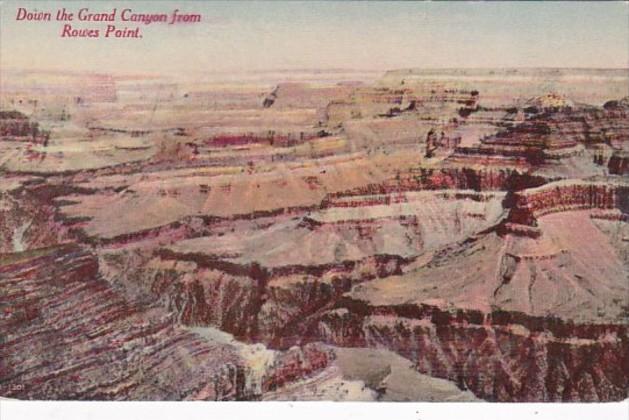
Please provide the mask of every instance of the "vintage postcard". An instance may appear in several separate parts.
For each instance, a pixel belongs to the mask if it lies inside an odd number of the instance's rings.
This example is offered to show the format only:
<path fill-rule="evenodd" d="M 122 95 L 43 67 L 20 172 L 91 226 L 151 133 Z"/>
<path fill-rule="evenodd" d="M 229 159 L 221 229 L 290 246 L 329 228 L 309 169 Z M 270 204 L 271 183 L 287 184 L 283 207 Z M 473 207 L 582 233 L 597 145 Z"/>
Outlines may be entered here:
<path fill-rule="evenodd" d="M 629 374 L 629 7 L 627 2 L 330 2 L 35 1 L 0 1 L 0 396 L 7 400 L 188 401 L 617 402 L 627 400 Z"/>

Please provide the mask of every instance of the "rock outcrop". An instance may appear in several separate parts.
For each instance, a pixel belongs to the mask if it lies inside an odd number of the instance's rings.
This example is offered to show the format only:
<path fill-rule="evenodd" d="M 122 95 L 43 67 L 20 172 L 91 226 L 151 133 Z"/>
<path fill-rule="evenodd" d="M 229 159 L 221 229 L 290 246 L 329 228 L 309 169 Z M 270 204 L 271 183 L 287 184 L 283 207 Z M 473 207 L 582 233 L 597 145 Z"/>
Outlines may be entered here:
<path fill-rule="evenodd" d="M 603 325 L 594 327 L 569 325 L 561 322 L 497 312 L 486 316 L 476 312 L 459 310 L 454 313 L 433 308 L 407 305 L 393 306 L 365 306 L 362 302 L 348 301 L 341 308 L 328 312 L 317 326 L 319 337 L 340 346 L 365 346 L 390 349 L 415 362 L 416 369 L 425 374 L 454 381 L 463 389 L 469 389 L 477 396 L 490 401 L 601 401 L 620 400 L 626 398 L 628 382 L 626 373 L 629 366 L 627 330 L 624 326 Z"/>
<path fill-rule="evenodd" d="M 547 184 L 536 188 L 520 191 L 514 194 L 514 206 L 510 212 L 509 220 L 513 222 L 528 225 L 535 225 L 537 218 L 550 213 L 581 209 L 617 209 L 626 213 L 629 208 L 629 186 L 626 182 L 612 180 L 593 182 L 577 180 L 565 180 Z"/>

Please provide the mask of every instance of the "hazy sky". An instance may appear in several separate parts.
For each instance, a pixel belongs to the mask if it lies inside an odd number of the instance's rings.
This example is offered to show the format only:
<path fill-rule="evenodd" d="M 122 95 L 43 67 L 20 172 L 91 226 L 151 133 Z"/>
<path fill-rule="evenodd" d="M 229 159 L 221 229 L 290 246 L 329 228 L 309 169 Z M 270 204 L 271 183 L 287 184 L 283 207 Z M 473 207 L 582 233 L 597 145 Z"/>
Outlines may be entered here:
<path fill-rule="evenodd" d="M 226 71 L 305 68 L 332 68 L 382 70 L 409 67 L 622 67 L 629 67 L 629 2 L 582 3 L 498 2 L 485 3 L 385 2 L 146 2 L 74 1 L 36 2 L 0 0 L 0 63 L 3 67 L 138 72 Z M 54 12 L 62 6 L 74 12 L 85 6 L 94 12 L 107 12 L 114 8 L 129 8 L 138 13 L 171 13 L 175 9 L 202 14 L 202 23 L 192 25 L 142 24 L 143 39 L 65 39 L 60 37 L 63 22 L 15 22 L 18 7 Z M 105 28 L 105 23 L 76 23 L 75 28 Z"/>

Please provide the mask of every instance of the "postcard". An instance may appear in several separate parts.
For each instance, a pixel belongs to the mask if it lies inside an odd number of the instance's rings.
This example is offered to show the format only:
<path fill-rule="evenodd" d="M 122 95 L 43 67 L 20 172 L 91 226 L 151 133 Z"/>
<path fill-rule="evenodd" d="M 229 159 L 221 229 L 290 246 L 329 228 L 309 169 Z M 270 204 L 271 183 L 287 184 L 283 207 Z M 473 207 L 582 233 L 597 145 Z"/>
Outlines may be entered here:
<path fill-rule="evenodd" d="M 259 408 L 267 401 L 387 402 L 482 403 L 627 403 L 629 365 L 629 8 L 626 2 L 363 2 L 33 1 L 0 1 L 0 395 L 3 401 L 255 401 Z"/>

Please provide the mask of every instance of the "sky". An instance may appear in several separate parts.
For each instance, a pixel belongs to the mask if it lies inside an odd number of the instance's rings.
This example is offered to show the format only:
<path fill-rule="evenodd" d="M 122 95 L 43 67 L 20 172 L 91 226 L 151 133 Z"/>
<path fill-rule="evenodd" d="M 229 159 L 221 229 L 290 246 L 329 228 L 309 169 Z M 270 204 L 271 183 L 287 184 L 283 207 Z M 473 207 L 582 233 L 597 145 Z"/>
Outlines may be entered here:
<path fill-rule="evenodd" d="M 373 2 L 217 2 L 63 1 L 47 2 L 0 0 L 0 68 L 52 69 L 86 71 L 161 73 L 261 71 L 283 69 L 327 69 L 386 70 L 404 68 L 478 68 L 535 67 L 629 68 L 629 2 Z M 17 10 L 20 6 L 26 9 L 53 12 L 62 7 L 75 12 L 86 6 L 93 12 L 107 12 L 129 8 L 136 13 L 163 13 L 170 15 L 174 9 L 203 16 L 200 23 L 174 25 L 115 22 L 120 27 L 141 27 L 142 39 L 85 39 L 60 37 L 64 22 L 36 22 L 16 21 Z M 73 27 L 105 29 L 107 23 L 72 22 Z"/>

